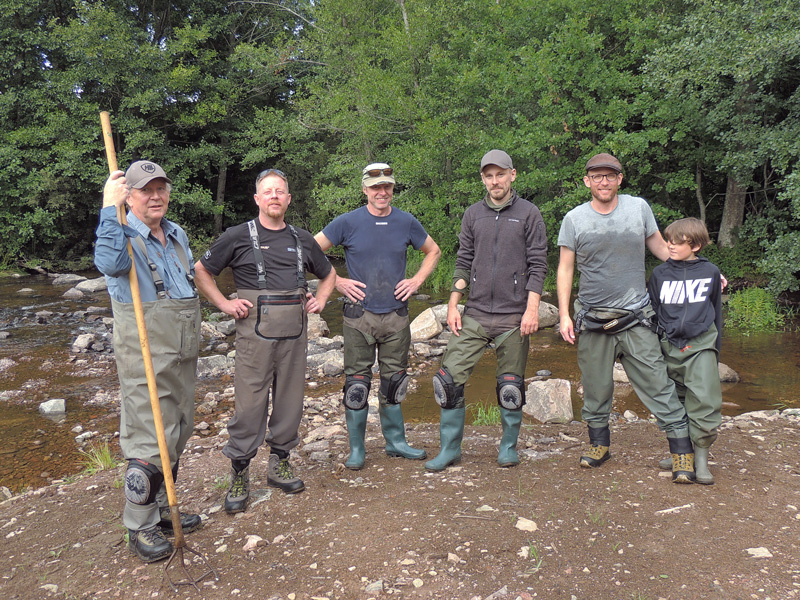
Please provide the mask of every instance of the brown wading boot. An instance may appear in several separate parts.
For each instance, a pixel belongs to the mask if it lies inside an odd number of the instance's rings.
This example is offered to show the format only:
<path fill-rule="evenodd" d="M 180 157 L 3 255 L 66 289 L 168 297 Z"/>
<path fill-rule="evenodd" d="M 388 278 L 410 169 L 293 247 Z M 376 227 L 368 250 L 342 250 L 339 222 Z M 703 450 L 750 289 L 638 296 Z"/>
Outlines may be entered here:
<path fill-rule="evenodd" d="M 169 557 L 173 551 L 173 546 L 165 537 L 158 524 L 149 528 L 137 530 L 128 530 L 129 535 L 128 546 L 132 553 L 144 562 L 149 563 L 158 561 Z"/>
<path fill-rule="evenodd" d="M 287 458 L 281 458 L 276 454 L 271 453 L 269 456 L 268 469 L 268 484 L 269 486 L 278 488 L 288 494 L 298 493 L 304 491 L 304 482 L 299 478 L 294 476 L 291 466 Z"/>
<path fill-rule="evenodd" d="M 672 460 L 672 483 L 689 484 L 694 483 L 696 477 L 694 470 L 694 453 L 691 441 L 689 437 L 682 438 L 668 438 Z"/>
<path fill-rule="evenodd" d="M 180 512 L 180 519 L 181 527 L 184 533 L 190 533 L 199 529 L 202 527 L 202 518 L 197 514 Z M 159 508 L 160 514 L 160 521 L 158 525 L 166 535 L 174 535 L 171 517 L 171 510 L 168 506 Z"/>
<path fill-rule="evenodd" d="M 610 430 L 607 425 L 604 427 L 596 428 L 588 427 L 588 431 L 591 447 L 580 459 L 580 466 L 586 468 L 591 468 L 598 467 L 611 458 L 610 449 Z"/>

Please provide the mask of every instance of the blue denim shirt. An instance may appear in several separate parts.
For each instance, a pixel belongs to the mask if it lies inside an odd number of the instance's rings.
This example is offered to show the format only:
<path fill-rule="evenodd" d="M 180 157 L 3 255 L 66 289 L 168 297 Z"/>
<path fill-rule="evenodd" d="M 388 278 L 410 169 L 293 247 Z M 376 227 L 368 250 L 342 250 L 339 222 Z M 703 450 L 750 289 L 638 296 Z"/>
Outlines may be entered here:
<path fill-rule="evenodd" d="M 162 219 L 161 226 L 166 238 L 166 248 L 151 234 L 150 229 L 131 212 L 127 214 L 128 226 L 124 229 L 118 221 L 116 215 L 116 207 L 110 206 L 102 209 L 100 213 L 100 222 L 96 232 L 97 236 L 94 259 L 97 269 L 105 275 L 110 296 L 120 302 L 131 303 L 132 299 L 128 275 L 131 267 L 131 261 L 127 249 L 127 237 L 141 236 L 144 240 L 150 260 L 155 264 L 169 298 L 192 298 L 197 294 L 187 279 L 186 274 L 175 250 L 177 243 L 184 249 L 192 276 L 194 275 L 194 263 L 186 234 L 180 226 L 166 219 Z M 133 242 L 132 246 L 142 302 L 157 301 L 157 294 L 147 261 L 137 244 Z"/>

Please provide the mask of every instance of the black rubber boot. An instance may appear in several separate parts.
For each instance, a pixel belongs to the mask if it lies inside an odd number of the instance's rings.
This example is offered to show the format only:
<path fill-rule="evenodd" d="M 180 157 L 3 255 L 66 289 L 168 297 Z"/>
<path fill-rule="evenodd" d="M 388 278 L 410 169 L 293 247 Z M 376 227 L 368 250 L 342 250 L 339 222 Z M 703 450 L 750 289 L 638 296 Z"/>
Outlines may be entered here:
<path fill-rule="evenodd" d="M 580 466 L 586 468 L 591 468 L 598 467 L 611 458 L 610 449 L 610 430 L 608 424 L 604 427 L 596 428 L 588 427 L 588 432 L 591 448 L 580 459 Z"/>
<path fill-rule="evenodd" d="M 688 436 L 681 438 L 668 438 L 672 460 L 672 482 L 682 484 L 690 484 L 694 482 L 696 478 L 694 468 L 694 453 L 691 440 Z"/>

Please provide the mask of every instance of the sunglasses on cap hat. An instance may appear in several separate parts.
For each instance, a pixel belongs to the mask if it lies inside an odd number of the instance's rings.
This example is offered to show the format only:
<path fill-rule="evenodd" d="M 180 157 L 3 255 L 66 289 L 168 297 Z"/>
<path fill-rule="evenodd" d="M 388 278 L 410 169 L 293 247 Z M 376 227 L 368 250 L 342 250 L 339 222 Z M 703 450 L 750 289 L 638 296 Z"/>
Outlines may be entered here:
<path fill-rule="evenodd" d="M 371 177 L 378 177 L 382 175 L 385 176 L 393 176 L 393 170 L 390 166 L 386 168 L 370 169 L 364 171 L 364 175 Z"/>

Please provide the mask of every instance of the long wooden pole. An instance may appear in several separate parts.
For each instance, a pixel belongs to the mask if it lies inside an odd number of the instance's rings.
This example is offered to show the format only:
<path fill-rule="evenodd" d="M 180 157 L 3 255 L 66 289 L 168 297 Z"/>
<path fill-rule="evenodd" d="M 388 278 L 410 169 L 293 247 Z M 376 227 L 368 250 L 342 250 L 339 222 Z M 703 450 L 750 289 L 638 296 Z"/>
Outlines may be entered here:
<path fill-rule="evenodd" d="M 139 285 L 131 243 L 129 238 L 127 244 L 127 250 L 131 260 L 131 268 L 129 274 L 131 293 L 142 353 L 154 422 L 160 455 L 175 537 L 175 547 L 181 547 L 185 545 L 184 537 L 177 508 L 177 501 L 168 448 L 166 442 L 165 434 L 151 352 L 144 317 Z M 102 111 L 100 116 L 109 170 L 111 174 L 118 169 L 109 116 L 108 111 Z M 121 205 L 117 212 L 118 220 L 123 226 L 127 225 L 125 208 Z"/>

